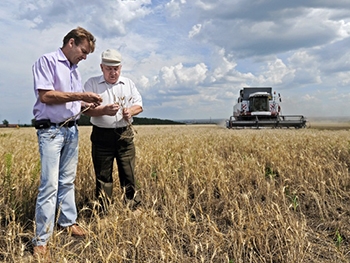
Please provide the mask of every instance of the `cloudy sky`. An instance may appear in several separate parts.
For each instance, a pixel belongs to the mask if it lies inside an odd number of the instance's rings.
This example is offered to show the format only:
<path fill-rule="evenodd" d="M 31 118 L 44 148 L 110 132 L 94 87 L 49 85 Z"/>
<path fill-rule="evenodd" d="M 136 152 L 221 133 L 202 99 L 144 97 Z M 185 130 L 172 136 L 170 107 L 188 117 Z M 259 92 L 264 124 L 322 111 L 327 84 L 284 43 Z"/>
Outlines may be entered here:
<path fill-rule="evenodd" d="M 78 64 L 84 82 L 90 77 L 100 74 L 99 65 L 101 52 L 109 47 L 120 51 L 124 60 L 122 74 L 134 81 L 143 97 L 144 111 L 139 117 L 179 120 L 188 119 L 229 118 L 240 89 L 247 86 L 272 86 L 282 97 L 282 114 L 301 114 L 307 117 L 330 116 L 350 117 L 348 104 L 350 100 L 350 0 L 296 0 L 292 1 L 280 0 L 101 0 L 2 0 L 0 4 L 0 121 L 5 119 L 12 123 L 29 123 L 32 118 L 32 107 L 35 101 L 31 68 L 35 60 L 44 53 L 54 51 L 62 46 L 62 38 L 73 28 L 81 26 L 93 33 L 97 39 L 95 52 L 89 55 L 87 59 Z"/>

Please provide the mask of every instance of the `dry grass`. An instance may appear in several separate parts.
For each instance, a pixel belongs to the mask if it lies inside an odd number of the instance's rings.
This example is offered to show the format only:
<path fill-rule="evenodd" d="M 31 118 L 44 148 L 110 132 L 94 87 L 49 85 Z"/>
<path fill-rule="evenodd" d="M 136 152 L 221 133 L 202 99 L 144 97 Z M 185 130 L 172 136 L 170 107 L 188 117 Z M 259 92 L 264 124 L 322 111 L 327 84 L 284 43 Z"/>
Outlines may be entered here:
<path fill-rule="evenodd" d="M 138 183 L 143 200 L 143 214 L 135 216 L 123 206 L 117 176 L 115 180 L 114 204 L 108 216 L 100 218 L 94 209 L 94 177 L 90 154 L 89 127 L 80 127 L 80 155 L 76 185 L 76 198 L 79 211 L 79 221 L 90 233 L 84 240 L 72 239 L 63 232 L 55 231 L 50 246 L 55 262 L 193 262 L 255 262 L 291 262 L 350 262 L 350 177 L 349 173 L 350 157 L 350 133 L 345 130 L 332 131 L 311 129 L 229 130 L 216 126 L 136 126 L 137 168 Z M 33 262 L 30 252 L 30 240 L 34 234 L 32 222 L 40 170 L 35 129 L 0 129 L 0 167 L 2 177 L 0 191 L 0 262 Z"/>

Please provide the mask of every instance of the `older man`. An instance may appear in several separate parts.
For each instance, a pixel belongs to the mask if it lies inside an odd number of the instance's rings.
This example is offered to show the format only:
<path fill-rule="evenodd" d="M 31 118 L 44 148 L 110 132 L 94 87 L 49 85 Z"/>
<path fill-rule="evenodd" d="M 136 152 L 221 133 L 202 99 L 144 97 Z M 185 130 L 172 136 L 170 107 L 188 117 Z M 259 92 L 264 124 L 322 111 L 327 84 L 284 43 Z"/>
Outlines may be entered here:
<path fill-rule="evenodd" d="M 103 98 L 103 103 L 99 106 L 86 112 L 91 117 L 91 121 L 93 128 L 91 136 L 92 146 L 92 156 L 96 178 L 96 196 L 100 201 L 103 211 L 106 211 L 112 197 L 113 183 L 113 179 L 112 175 L 114 159 L 116 159 L 120 184 L 125 192 L 125 201 L 133 211 L 140 203 L 140 196 L 136 194 L 134 166 L 135 168 L 135 148 L 133 140 L 133 131 L 130 129 L 133 117 L 143 111 L 142 104 L 142 99 L 140 94 L 132 81 L 128 78 L 120 76 L 122 67 L 122 58 L 120 53 L 113 49 L 108 49 L 102 53 L 100 67 L 103 74 L 99 76 L 90 78 L 84 85 L 85 91 L 99 94 Z"/>

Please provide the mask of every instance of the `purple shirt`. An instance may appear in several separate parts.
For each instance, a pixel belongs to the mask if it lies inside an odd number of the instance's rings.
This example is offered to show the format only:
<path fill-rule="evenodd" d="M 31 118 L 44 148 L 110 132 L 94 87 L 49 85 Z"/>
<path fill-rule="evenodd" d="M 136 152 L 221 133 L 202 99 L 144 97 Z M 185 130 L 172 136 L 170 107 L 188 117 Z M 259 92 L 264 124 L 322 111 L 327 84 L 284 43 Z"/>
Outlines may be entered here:
<path fill-rule="evenodd" d="M 76 65 L 70 67 L 70 63 L 61 50 L 60 48 L 57 51 L 46 54 L 39 58 L 34 64 L 32 68 L 34 80 L 34 91 L 37 99 L 33 109 L 33 113 L 36 120 L 45 119 L 50 119 L 51 122 L 58 123 L 62 122 L 79 113 L 81 108 L 81 102 L 79 101 L 69 102 L 61 104 L 48 104 L 40 102 L 38 90 L 53 90 L 65 92 L 83 92 L 81 81 L 81 78 Z"/>

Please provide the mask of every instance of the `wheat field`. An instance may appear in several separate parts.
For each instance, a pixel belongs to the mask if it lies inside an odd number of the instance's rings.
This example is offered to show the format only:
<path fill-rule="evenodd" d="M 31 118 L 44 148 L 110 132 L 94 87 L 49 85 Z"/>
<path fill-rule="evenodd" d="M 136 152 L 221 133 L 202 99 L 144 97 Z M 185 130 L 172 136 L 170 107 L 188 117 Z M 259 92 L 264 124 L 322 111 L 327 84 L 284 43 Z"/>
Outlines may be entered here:
<path fill-rule="evenodd" d="M 139 189 L 143 202 L 141 215 L 136 216 L 124 207 L 116 169 L 114 175 L 115 183 L 114 202 L 107 216 L 101 217 L 96 213 L 96 203 L 94 199 L 95 182 L 90 152 L 91 147 L 89 138 L 91 127 L 80 127 L 80 151 L 76 185 L 76 200 L 79 213 L 78 223 L 90 232 L 85 239 L 75 239 L 56 229 L 49 245 L 54 262 L 106 263 L 111 262 L 178 262 L 185 263 L 202 262 L 253 263 L 350 262 L 350 134 L 348 129 L 253 129 L 230 130 L 214 125 L 183 125 L 179 126 L 136 126 L 135 142 L 137 154 L 136 172 Z M 31 253 L 31 243 L 35 203 L 40 174 L 40 164 L 35 128 L 0 129 L 0 168 L 1 172 L 0 203 L 0 262 L 34 262 Z"/>

